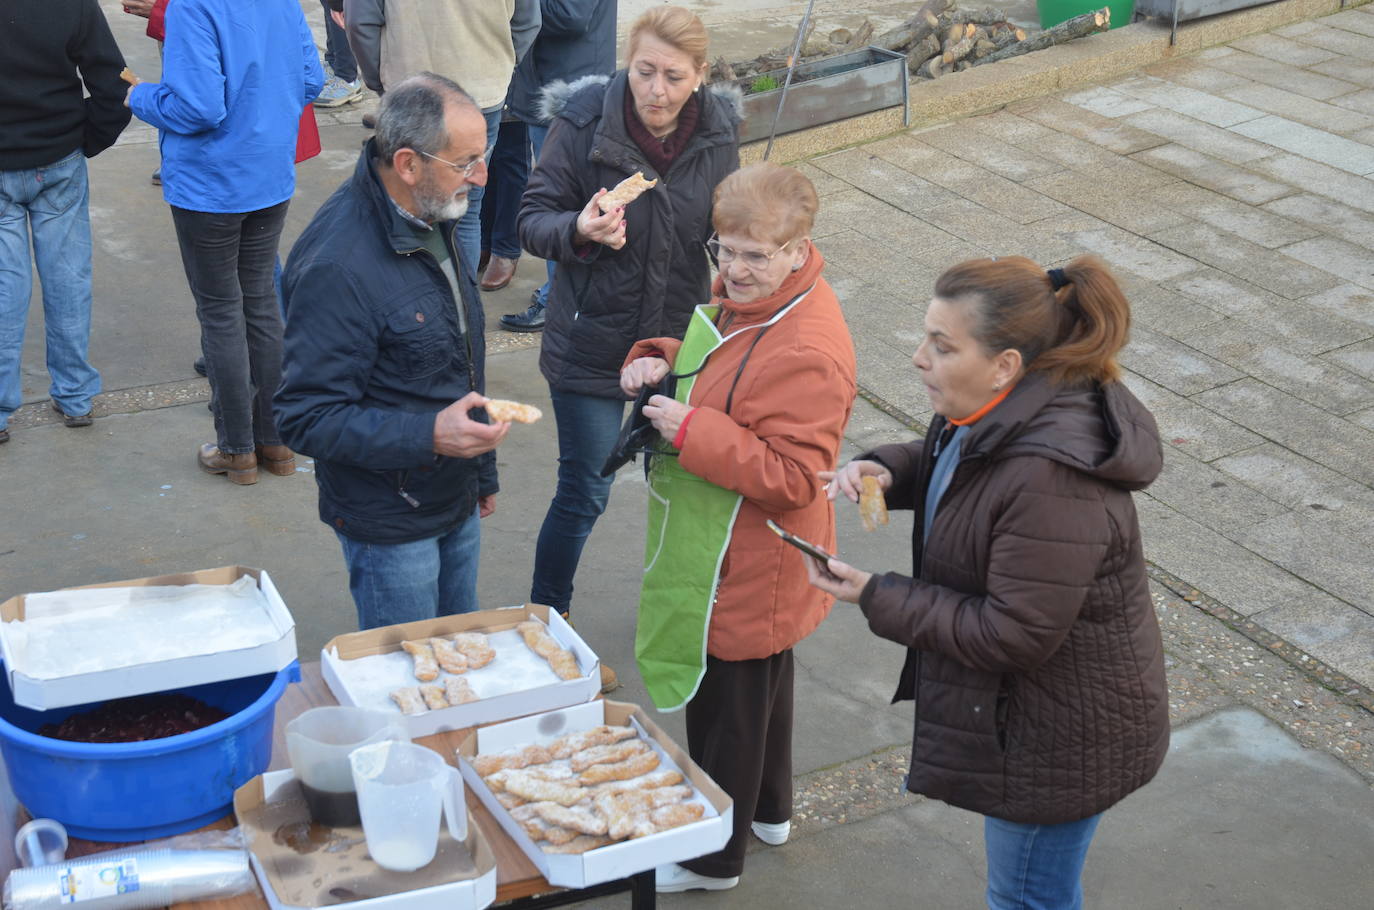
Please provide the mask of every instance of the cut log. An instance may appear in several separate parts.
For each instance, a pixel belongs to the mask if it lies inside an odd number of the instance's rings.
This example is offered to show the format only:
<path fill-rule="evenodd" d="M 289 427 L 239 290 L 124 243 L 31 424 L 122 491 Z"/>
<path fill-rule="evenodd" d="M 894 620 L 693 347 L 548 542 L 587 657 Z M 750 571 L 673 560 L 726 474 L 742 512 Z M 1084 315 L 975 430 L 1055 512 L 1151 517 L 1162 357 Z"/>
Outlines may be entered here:
<path fill-rule="evenodd" d="M 961 41 L 964 37 L 964 28 L 962 24 L 952 25 L 946 28 L 942 36 L 942 44 L 947 46 Z"/>
<path fill-rule="evenodd" d="M 1009 29 L 995 34 L 991 40 L 995 46 L 995 50 L 999 50 L 1015 43 L 1019 40 L 1014 31 Z"/>
<path fill-rule="evenodd" d="M 1024 40 L 1009 45 L 978 61 L 980 65 L 1016 56 L 1051 46 L 1108 29 L 1110 25 L 1110 9 L 1104 8 L 1077 16 Z"/>
<path fill-rule="evenodd" d="M 941 55 L 937 54 L 921 64 L 917 71 L 917 75 L 931 79 L 939 78 L 943 72 Z"/>
<path fill-rule="evenodd" d="M 954 10 L 950 12 L 950 21 L 956 23 L 960 22 L 991 26 L 1006 21 L 1008 17 L 1005 10 L 990 7 L 980 10 Z"/>
<path fill-rule="evenodd" d="M 728 82 L 733 82 L 740 77 L 732 65 L 722 57 L 717 57 L 710 71 L 711 82 L 715 83 Z"/>
<path fill-rule="evenodd" d="M 996 43 L 989 39 L 982 39 L 975 42 L 971 52 L 970 57 L 976 60 L 981 59 L 998 50 Z"/>
<path fill-rule="evenodd" d="M 961 40 L 966 40 L 973 39 L 978 31 L 978 27 L 976 25 L 969 23 L 965 23 L 963 34 Z"/>
<path fill-rule="evenodd" d="M 876 30 L 874 24 L 866 18 L 857 31 L 839 52 L 844 53 L 856 51 L 868 45 L 874 36 Z"/>
<path fill-rule="evenodd" d="M 952 5 L 953 0 L 929 0 L 909 19 L 902 25 L 874 37 L 870 43 L 875 46 L 890 50 L 899 51 L 918 43 L 927 35 L 939 27 L 939 15 Z"/>
<path fill-rule="evenodd" d="M 968 60 L 962 60 L 954 65 L 953 72 L 961 72 L 967 69 L 973 64 Z"/>
<path fill-rule="evenodd" d="M 964 59 L 973 50 L 974 42 L 968 39 L 963 39 L 945 50 L 942 56 L 942 63 L 947 67 L 955 63 Z"/>
<path fill-rule="evenodd" d="M 915 74 L 923 62 L 941 53 L 941 47 L 938 39 L 934 34 L 929 34 L 919 43 L 912 46 L 908 52 L 908 69 Z"/>

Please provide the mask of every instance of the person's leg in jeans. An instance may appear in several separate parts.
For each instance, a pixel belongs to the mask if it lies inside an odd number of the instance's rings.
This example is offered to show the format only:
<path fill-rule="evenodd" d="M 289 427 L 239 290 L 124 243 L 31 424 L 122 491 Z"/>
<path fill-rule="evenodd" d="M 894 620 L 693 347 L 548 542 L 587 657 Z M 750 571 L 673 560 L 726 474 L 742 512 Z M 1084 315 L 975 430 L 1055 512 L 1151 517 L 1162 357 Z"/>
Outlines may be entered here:
<path fill-rule="evenodd" d="M 480 519 L 478 511 L 474 510 L 473 514 L 454 530 L 440 538 L 439 545 L 440 568 L 439 581 L 439 597 L 436 615 L 452 615 L 471 612 L 478 610 L 477 591 L 477 582 L 480 547 Z"/>
<path fill-rule="evenodd" d="M 35 259 L 43 296 L 47 366 L 50 376 L 50 394 L 53 402 L 68 416 L 84 416 L 91 412 L 92 399 L 101 389 L 100 376 L 87 359 L 91 319 L 91 235 L 88 211 L 89 192 L 86 160 L 79 151 L 59 162 L 35 171 L 41 187 L 28 206 Z"/>
<path fill-rule="evenodd" d="M 985 844 L 988 870 L 987 903 L 990 910 L 1081 910 L 1083 903 L 1081 874 L 1092 839 L 1101 818 L 1101 813 L 1085 819 L 1067 823 L 1044 825 L 1011 822 L 985 816 Z"/>
<path fill-rule="evenodd" d="M 537 541 L 531 595 L 531 602 L 547 605 L 565 614 L 570 610 L 574 578 L 585 542 L 606 506 L 613 478 L 602 478 L 599 470 L 616 442 L 626 403 L 622 400 L 595 397 L 551 389 L 559 446 L 559 465 L 556 491 L 545 518 Z"/>
<path fill-rule="evenodd" d="M 548 127 L 532 125 L 528 128 L 533 160 L 537 165 L 548 131 Z M 555 263 L 550 259 L 546 264 L 547 280 L 535 293 L 534 303 L 542 307 L 547 305 L 549 290 L 555 273 Z"/>
<path fill-rule="evenodd" d="M 357 611 L 360 630 L 476 610 L 476 580 L 480 533 L 476 511 L 471 517 L 448 534 L 400 544 L 381 544 L 358 541 L 336 531 L 349 573 L 349 585 Z"/>
<path fill-rule="evenodd" d="M 526 126 L 521 120 L 502 121 L 488 168 L 488 178 L 481 212 L 482 234 L 482 249 L 490 252 L 492 259 L 507 260 L 499 265 L 502 272 L 509 268 L 508 263 L 519 261 L 521 250 L 515 224 L 529 171 L 529 145 Z M 496 279 L 501 278 L 504 284 L 510 278 L 492 274 L 492 284 L 488 284 L 489 273 L 483 273 L 483 290 L 497 290 Z"/>
<path fill-rule="evenodd" d="M 33 170 L 0 171 L 0 433 L 6 433 L 9 416 L 22 404 L 21 360 L 29 303 L 32 290 L 28 204 L 37 188 Z"/>
<path fill-rule="evenodd" d="M 330 71 L 342 81 L 352 83 L 358 79 L 357 64 L 348 42 L 345 30 L 339 27 L 330 14 L 331 11 L 327 0 L 320 0 L 323 8 L 326 34 L 326 46 L 325 61 Z"/>
<path fill-rule="evenodd" d="M 481 237 L 481 212 L 485 186 L 470 185 L 468 196 L 468 210 L 458 222 L 457 231 L 457 238 L 462 254 L 475 277 L 480 257 Z M 489 156 L 496 141 L 501 117 L 501 108 L 484 112 L 487 128 L 486 148 Z"/>
<path fill-rule="evenodd" d="M 264 343 L 260 308 L 264 289 L 277 326 L 276 371 L 280 371 L 280 320 L 271 283 L 271 270 L 287 204 L 253 213 L 205 213 L 171 207 L 185 269 L 202 330 L 202 348 L 212 392 L 212 406 L 218 447 L 223 454 L 243 454 L 255 451 L 253 364 L 250 356 L 248 323 L 241 274 L 250 279 L 254 314 L 254 342 Z M 252 216 L 259 233 L 251 238 L 248 269 L 241 273 L 239 261 L 246 223 Z M 265 375 L 270 369 L 261 351 L 257 367 Z M 269 399 L 275 385 L 261 391 Z"/>
<path fill-rule="evenodd" d="M 276 446 L 281 444 L 272 409 L 272 397 L 281 381 L 281 369 L 283 325 L 277 280 L 278 246 L 290 201 L 248 214 L 243 224 L 238 264 L 250 368 L 253 439 L 255 446 Z"/>

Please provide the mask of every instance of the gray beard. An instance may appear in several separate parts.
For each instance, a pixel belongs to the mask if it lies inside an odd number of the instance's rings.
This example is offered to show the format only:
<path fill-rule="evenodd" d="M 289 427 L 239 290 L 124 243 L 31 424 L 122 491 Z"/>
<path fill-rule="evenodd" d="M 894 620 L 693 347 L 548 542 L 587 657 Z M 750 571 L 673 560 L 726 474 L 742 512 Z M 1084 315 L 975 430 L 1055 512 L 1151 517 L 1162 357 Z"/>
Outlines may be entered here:
<path fill-rule="evenodd" d="M 456 197 L 429 193 L 430 187 L 417 187 L 414 197 L 419 211 L 418 218 L 432 225 L 442 221 L 457 221 L 467 212 L 468 206 L 467 187 Z"/>

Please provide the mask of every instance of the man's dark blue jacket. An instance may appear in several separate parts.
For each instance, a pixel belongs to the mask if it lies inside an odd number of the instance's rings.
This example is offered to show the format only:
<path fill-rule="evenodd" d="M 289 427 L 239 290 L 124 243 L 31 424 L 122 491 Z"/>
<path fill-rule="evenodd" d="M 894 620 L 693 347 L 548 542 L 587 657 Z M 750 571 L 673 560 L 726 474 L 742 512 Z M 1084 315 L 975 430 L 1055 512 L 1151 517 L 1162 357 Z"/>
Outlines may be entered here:
<path fill-rule="evenodd" d="M 368 140 L 352 177 L 326 201 L 293 247 L 284 275 L 283 291 L 286 309 L 282 384 L 275 397 L 275 414 L 284 443 L 315 460 L 321 520 L 352 539 L 378 543 L 401 543 L 447 533 L 473 514 L 479 496 L 497 492 L 495 453 L 471 459 L 438 456 L 433 451 L 435 414 L 472 390 L 484 391 L 484 319 L 472 264 L 461 260 L 452 236 L 457 222 L 439 223 L 455 263 L 461 263 L 459 284 L 469 332 L 462 333 L 451 287 L 434 256 L 420 246 L 414 232 L 385 191 L 375 170 L 373 141 Z M 485 422 L 484 411 L 473 416 Z"/>

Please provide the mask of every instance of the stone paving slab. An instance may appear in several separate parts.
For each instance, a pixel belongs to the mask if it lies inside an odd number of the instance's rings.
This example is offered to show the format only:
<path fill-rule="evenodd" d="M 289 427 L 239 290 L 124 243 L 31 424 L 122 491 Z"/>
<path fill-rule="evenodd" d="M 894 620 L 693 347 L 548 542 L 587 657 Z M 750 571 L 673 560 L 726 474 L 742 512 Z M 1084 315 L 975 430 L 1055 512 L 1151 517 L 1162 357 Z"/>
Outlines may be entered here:
<path fill-rule="evenodd" d="M 1221 231 L 1228 232 L 1258 245 L 1271 249 L 1319 235 L 1321 229 L 1312 225 L 1295 222 L 1287 218 L 1239 202 L 1227 196 L 1184 181 L 1180 181 L 1155 189 L 1151 195 L 1177 214 L 1179 225 L 1190 219 L 1200 220 Z M 1157 228 L 1149 228 L 1137 232 L 1145 233 L 1176 225 L 1161 225 Z"/>
<path fill-rule="evenodd" d="M 1370 573 L 1368 539 L 1353 540 L 1342 526 L 1297 513 L 1290 512 L 1236 532 L 1235 539 L 1247 548 L 1359 609 L 1374 615 L 1374 573 Z"/>
<path fill-rule="evenodd" d="M 1368 115 L 1341 107 L 1336 104 L 1318 101 L 1271 86 L 1262 86 L 1248 81 L 1240 86 L 1221 90 L 1222 95 L 1230 99 L 1251 105 L 1267 112 L 1329 132 L 1340 134 L 1346 134 L 1374 126 L 1374 119 Z"/>
<path fill-rule="evenodd" d="M 1253 81 L 1287 90 L 1321 101 L 1329 100 L 1353 91 L 1358 88 L 1358 84 L 1302 69 L 1283 63 L 1243 53 L 1235 53 L 1210 59 L 1209 65 Z"/>
<path fill-rule="evenodd" d="M 1374 434 L 1254 379 L 1245 380 L 1200 393 L 1193 399 L 1219 414 L 1260 433 L 1266 437 L 1331 468 L 1362 484 L 1374 485 Z"/>
<path fill-rule="evenodd" d="M 1328 273 L 1349 281 L 1368 289 L 1374 289 L 1374 257 L 1371 257 L 1368 249 L 1335 237 L 1319 237 L 1297 242 L 1283 248 L 1282 252 L 1294 259 L 1311 264 Z"/>
<path fill-rule="evenodd" d="M 1329 665 L 1342 667 L 1353 678 L 1364 680 L 1374 679 L 1374 649 L 1370 646 L 1374 638 L 1374 618 L 1344 602 L 1329 597 L 1299 601 L 1259 613 L 1252 618 L 1285 640 Z"/>
<path fill-rule="evenodd" d="M 1292 510 L 1339 512 L 1350 503 L 1360 503 L 1355 507 L 1367 511 L 1374 507 L 1374 492 L 1355 486 L 1343 475 L 1275 443 L 1264 444 L 1212 461 L 1213 466 Z"/>
<path fill-rule="evenodd" d="M 1188 181 L 1198 186 L 1210 189 L 1249 204 L 1256 205 L 1274 200 L 1292 193 L 1292 187 L 1284 183 L 1264 178 L 1248 170 L 1231 165 L 1181 144 L 1169 143 L 1131 155 L 1134 160 Z"/>
<path fill-rule="evenodd" d="M 1128 344 L 1119 361 L 1129 369 L 1180 395 L 1187 396 L 1241 379 L 1245 374 L 1221 361 L 1208 356 L 1165 335 L 1160 334 L 1143 327 L 1134 327 Z"/>
<path fill-rule="evenodd" d="M 1166 446 L 1164 468 L 1160 476 L 1149 488 L 1150 497 L 1213 530 L 1230 534 L 1291 512 L 1287 507 L 1244 484 L 1239 483 L 1216 467 L 1193 458 L 1173 446 Z"/>
<path fill-rule="evenodd" d="M 1339 364 L 1346 369 L 1357 373 L 1368 379 L 1374 379 L 1374 343 L 1366 342 L 1361 342 L 1338 350 L 1329 352 L 1322 356 L 1326 359 Z"/>
<path fill-rule="evenodd" d="M 1326 131 L 1275 115 L 1269 115 L 1230 127 L 1232 131 L 1313 160 L 1322 162 L 1358 175 L 1364 175 L 1374 171 L 1374 165 L 1368 145 L 1333 135 Z"/>
<path fill-rule="evenodd" d="M 1157 243 L 1217 269 L 1247 279 L 1287 297 L 1296 299 L 1327 290 L 1339 284 L 1338 278 L 1324 269 L 1310 266 L 1287 255 L 1282 251 L 1269 250 L 1229 232 L 1222 231 L 1205 224 L 1195 223 L 1152 232 L 1149 237 Z"/>
<path fill-rule="evenodd" d="M 1306 193 L 1301 193 L 1275 200 L 1260 207 L 1265 211 L 1283 215 L 1293 220 L 1301 221 L 1314 228 L 1336 231 L 1346 241 L 1359 244 L 1374 251 L 1374 215 L 1355 209 L 1336 200 Z"/>
<path fill-rule="evenodd" d="M 1154 414 L 1162 437 L 1166 443 L 1183 450 L 1202 461 L 1207 462 L 1257 446 L 1265 442 L 1262 437 L 1214 412 L 1182 396 L 1176 394 L 1128 370 L 1123 377 L 1123 382 Z"/>

